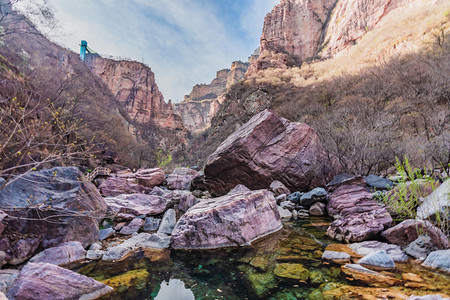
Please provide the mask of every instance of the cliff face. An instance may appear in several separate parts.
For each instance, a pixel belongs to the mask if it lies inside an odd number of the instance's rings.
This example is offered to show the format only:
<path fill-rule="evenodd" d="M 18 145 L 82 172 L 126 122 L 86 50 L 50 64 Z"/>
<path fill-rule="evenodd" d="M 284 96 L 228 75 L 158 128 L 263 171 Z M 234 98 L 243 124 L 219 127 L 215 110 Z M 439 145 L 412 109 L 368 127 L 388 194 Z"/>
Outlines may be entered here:
<path fill-rule="evenodd" d="M 304 61 L 320 57 L 330 57 L 351 46 L 368 32 L 373 29 L 384 16 L 394 9 L 404 5 L 414 0 L 281 0 L 280 4 L 275 7 L 265 18 L 263 30 L 260 43 L 261 53 L 258 59 L 253 59 L 247 73 L 248 77 L 255 74 L 260 70 L 271 67 L 282 68 L 291 65 L 299 65 Z"/>
<path fill-rule="evenodd" d="M 401 6 L 405 5 L 414 0 L 339 0 L 334 10 L 325 34 L 325 39 L 323 45 L 324 48 L 322 54 L 325 56 L 331 56 L 336 54 L 340 51 L 348 48 L 361 38 L 369 31 L 375 28 L 379 21 L 391 11 Z"/>
<path fill-rule="evenodd" d="M 186 95 L 184 101 L 173 105 L 175 114 L 179 115 L 182 118 L 184 126 L 192 133 L 197 134 L 209 128 L 211 124 L 211 120 L 216 114 L 220 108 L 224 100 L 222 96 L 232 85 L 237 83 L 243 79 L 249 64 L 238 61 L 232 63 L 231 69 L 226 69 L 218 71 L 215 80 L 214 78 L 210 84 L 202 84 L 194 86 L 190 95 Z"/>
<path fill-rule="evenodd" d="M 183 130 L 184 128 L 181 119 L 173 113 L 172 104 L 165 102 L 162 94 L 159 90 L 155 80 L 155 76 L 150 68 L 141 63 L 132 61 L 118 61 L 101 58 L 95 58 L 90 65 L 92 72 L 102 79 L 114 95 L 126 109 L 131 119 L 138 124 L 144 124 L 152 121 L 156 126 L 167 129 L 176 129 Z"/>

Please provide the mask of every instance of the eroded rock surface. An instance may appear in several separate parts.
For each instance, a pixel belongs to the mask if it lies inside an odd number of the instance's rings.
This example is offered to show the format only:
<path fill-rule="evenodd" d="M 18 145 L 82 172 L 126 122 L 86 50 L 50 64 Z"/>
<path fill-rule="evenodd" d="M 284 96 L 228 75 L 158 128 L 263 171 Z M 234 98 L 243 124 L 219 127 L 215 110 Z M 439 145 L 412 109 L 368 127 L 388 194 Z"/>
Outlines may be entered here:
<path fill-rule="evenodd" d="M 29 262 L 36 263 L 47 263 L 54 264 L 60 266 L 82 261 L 86 258 L 86 250 L 82 246 L 80 242 L 66 242 L 58 246 L 49 248 L 39 253 L 31 258 Z"/>
<path fill-rule="evenodd" d="M 107 206 L 100 194 L 94 185 L 83 178 L 83 174 L 76 167 L 59 167 L 29 173 L 6 187 L 0 193 L 0 206 L 4 209 L 8 209 L 8 215 L 20 217 L 14 220 L 8 220 L 8 227 L 24 234 L 38 234 L 43 248 L 51 247 L 67 241 L 80 241 L 84 247 L 94 243 L 98 237 L 98 222 L 105 214 Z M 52 218 L 58 222 L 47 222 L 45 218 Z M 62 217 L 55 218 L 58 214 Z"/>
<path fill-rule="evenodd" d="M 267 235 L 280 230 L 282 226 L 277 208 L 276 201 L 272 193 L 266 190 L 258 190 L 256 191 L 235 193 L 213 199 L 203 200 L 190 209 L 181 217 L 172 233 L 171 243 L 173 248 L 178 249 L 211 249 L 224 247 L 243 246 L 248 246 L 254 241 Z"/>

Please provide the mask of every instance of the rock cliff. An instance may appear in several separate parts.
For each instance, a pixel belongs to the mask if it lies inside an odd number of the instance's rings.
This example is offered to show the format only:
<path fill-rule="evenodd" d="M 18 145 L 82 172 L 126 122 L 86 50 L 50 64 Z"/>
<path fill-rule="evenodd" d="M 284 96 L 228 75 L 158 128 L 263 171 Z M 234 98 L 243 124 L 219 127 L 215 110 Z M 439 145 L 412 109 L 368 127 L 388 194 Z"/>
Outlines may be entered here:
<path fill-rule="evenodd" d="M 253 59 L 246 76 L 255 75 L 259 70 L 273 67 L 282 68 L 291 65 L 299 65 L 304 61 L 320 57 L 330 57 L 351 46 L 369 31 L 375 28 L 379 21 L 391 11 L 415 0 L 376 0 L 372 1 L 364 0 L 281 0 L 280 4 L 275 7 L 265 18 L 260 44 L 261 52 L 258 59 Z"/>
<path fill-rule="evenodd" d="M 162 94 L 159 90 L 155 80 L 155 75 L 149 67 L 141 63 L 133 61 L 119 61 L 98 57 L 93 59 L 89 66 L 93 73 L 102 79 L 114 95 L 126 109 L 131 119 L 138 124 L 144 124 L 152 121 L 154 125 L 166 129 L 173 129 L 182 130 L 184 129 L 181 118 L 174 114 L 170 100 L 166 103 Z"/>
<path fill-rule="evenodd" d="M 184 101 L 174 105 L 174 112 L 182 118 L 184 126 L 192 133 L 197 134 L 209 128 L 211 124 L 211 120 L 219 110 L 225 99 L 221 96 L 229 90 L 231 86 L 242 80 L 248 68 L 248 64 L 240 61 L 236 61 L 231 64 L 231 69 L 224 69 L 217 72 L 216 78 L 214 78 L 210 84 L 200 84 L 193 87 L 192 92 L 188 95 L 186 95 Z"/>

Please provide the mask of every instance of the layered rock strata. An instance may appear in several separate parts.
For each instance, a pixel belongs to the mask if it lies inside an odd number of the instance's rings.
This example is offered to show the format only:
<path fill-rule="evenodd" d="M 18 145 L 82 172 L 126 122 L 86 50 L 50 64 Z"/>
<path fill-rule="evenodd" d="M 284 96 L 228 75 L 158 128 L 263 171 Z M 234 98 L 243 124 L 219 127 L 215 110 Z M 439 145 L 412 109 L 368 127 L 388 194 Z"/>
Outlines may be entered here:
<path fill-rule="evenodd" d="M 256 115 L 226 139 L 208 159 L 204 170 L 206 186 L 211 193 L 217 195 L 222 195 L 238 184 L 243 184 L 251 189 L 268 188 L 274 180 L 278 180 L 291 190 L 301 190 L 305 191 L 318 186 L 324 186 L 332 170 L 325 154 L 318 136 L 311 127 L 303 123 L 294 123 L 280 117 L 270 110 L 265 110 Z"/>

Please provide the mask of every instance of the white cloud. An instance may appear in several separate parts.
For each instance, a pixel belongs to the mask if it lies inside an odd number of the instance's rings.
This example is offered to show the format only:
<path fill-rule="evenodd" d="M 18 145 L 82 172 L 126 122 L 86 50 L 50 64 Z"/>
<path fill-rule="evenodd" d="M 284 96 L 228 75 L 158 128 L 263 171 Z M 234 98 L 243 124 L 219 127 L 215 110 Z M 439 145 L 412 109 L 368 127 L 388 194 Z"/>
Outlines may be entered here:
<path fill-rule="evenodd" d="M 48 0 L 55 8 L 56 16 L 60 21 L 63 31 L 68 34 L 57 37 L 58 41 L 74 51 L 78 51 L 79 40 L 87 40 L 90 47 L 100 53 L 130 58 L 139 61 L 144 60 L 155 72 L 157 83 L 166 98 L 178 101 L 183 100 L 183 95 L 189 93 L 194 84 L 212 81 L 217 70 L 228 67 L 233 60 L 245 60 L 258 45 L 264 16 L 280 0 L 248 0 L 250 9 L 241 12 L 236 24 L 227 24 L 214 2 L 203 0 L 94 0 Z M 248 36 L 236 36 L 238 25 Z"/>

